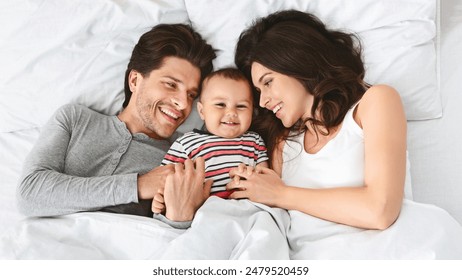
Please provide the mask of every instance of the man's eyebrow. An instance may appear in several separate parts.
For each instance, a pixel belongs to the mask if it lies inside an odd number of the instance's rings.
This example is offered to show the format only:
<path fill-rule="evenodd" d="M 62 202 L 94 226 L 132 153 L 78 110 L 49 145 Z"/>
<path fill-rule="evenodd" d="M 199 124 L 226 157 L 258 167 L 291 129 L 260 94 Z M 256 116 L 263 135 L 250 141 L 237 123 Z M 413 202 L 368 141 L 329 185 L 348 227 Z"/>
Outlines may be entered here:
<path fill-rule="evenodd" d="M 174 77 L 167 75 L 162 77 L 170 79 L 178 83 L 184 84 L 183 81 L 180 80 Z"/>
<path fill-rule="evenodd" d="M 167 75 L 165 76 L 163 76 L 163 78 L 167 78 L 172 80 L 176 82 L 177 83 L 184 85 L 185 85 L 183 81 L 177 78 Z M 190 91 L 191 91 L 195 93 L 195 94 L 199 94 L 199 89 L 198 87 L 194 87 L 190 89 L 187 90 Z"/>
<path fill-rule="evenodd" d="M 265 76 L 268 76 L 266 75 L 271 74 L 271 72 L 267 72 L 265 73 L 259 78 L 258 83 L 261 83 Z"/>

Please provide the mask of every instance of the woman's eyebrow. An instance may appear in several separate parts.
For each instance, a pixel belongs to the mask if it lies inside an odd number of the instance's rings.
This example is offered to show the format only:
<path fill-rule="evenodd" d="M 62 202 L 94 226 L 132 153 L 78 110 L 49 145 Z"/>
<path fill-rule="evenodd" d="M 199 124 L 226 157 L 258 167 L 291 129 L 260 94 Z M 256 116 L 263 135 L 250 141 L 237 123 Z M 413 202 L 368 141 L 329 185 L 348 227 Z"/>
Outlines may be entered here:
<path fill-rule="evenodd" d="M 266 75 L 271 74 L 271 72 L 267 72 L 265 73 L 259 78 L 258 83 L 261 83 L 265 76 L 268 76 Z"/>

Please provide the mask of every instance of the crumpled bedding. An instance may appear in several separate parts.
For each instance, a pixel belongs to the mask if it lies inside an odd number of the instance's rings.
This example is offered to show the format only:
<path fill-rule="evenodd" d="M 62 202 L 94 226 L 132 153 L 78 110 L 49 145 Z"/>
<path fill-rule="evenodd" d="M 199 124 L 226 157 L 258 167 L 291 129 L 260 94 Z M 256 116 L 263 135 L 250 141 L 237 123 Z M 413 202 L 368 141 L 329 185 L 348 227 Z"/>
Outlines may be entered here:
<path fill-rule="evenodd" d="M 382 231 L 360 229 L 330 222 L 295 211 L 287 211 L 251 202 L 247 200 L 225 200 L 211 196 L 197 212 L 191 227 L 187 230 L 175 229 L 155 219 L 129 215 L 95 212 L 87 212 L 48 218 L 28 218 L 23 220 L 15 227 L 2 236 L 0 240 L 0 258 L 5 259 L 141 259 L 190 259 L 236 259 L 240 260 L 255 259 L 433 259 L 462 259 L 462 228 L 448 213 L 437 207 L 405 200 L 399 219 L 389 229 Z"/>

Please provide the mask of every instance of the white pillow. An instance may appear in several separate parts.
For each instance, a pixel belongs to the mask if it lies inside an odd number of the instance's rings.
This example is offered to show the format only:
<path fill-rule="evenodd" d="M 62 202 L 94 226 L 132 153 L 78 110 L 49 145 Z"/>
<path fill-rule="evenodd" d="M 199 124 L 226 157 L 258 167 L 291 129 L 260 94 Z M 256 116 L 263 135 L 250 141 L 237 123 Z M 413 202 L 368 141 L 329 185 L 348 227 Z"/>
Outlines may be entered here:
<path fill-rule="evenodd" d="M 187 10 L 192 24 L 216 49 L 220 50 L 219 56 L 215 62 L 215 68 L 234 65 L 234 52 L 237 39 L 243 29 L 251 24 L 254 19 L 280 10 L 295 9 L 312 13 L 325 22 L 329 28 L 338 29 L 357 33 L 363 41 L 366 72 L 366 81 L 372 84 L 385 83 L 395 87 L 401 94 L 408 120 L 421 120 L 442 117 L 442 109 L 437 76 L 436 33 L 436 22 L 437 0 L 402 0 L 398 1 L 386 0 L 340 0 L 322 1 L 290 0 L 286 1 L 276 0 L 229 1 L 217 0 L 185 0 Z"/>
<path fill-rule="evenodd" d="M 27 0 L 0 1 L 0 60 L 3 64 L 0 68 L 0 132 L 15 131 L 43 125 L 58 107 L 66 103 L 73 102 L 79 103 L 108 114 L 114 114 L 120 109 L 124 98 L 123 89 L 125 71 L 133 48 L 141 35 L 158 23 L 190 23 L 182 0 L 145 0 L 129 1 L 107 0 L 49 0 L 45 1 Z"/>

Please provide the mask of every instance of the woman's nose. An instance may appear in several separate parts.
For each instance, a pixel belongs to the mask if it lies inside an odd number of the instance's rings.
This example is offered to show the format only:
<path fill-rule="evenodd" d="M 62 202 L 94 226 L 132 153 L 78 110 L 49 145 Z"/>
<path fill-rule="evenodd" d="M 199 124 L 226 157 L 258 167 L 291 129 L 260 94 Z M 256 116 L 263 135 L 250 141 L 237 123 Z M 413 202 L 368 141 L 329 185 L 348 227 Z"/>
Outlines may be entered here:
<path fill-rule="evenodd" d="M 260 107 L 265 108 L 270 101 L 271 100 L 268 94 L 267 93 L 262 91 L 260 94 L 259 105 Z"/>

